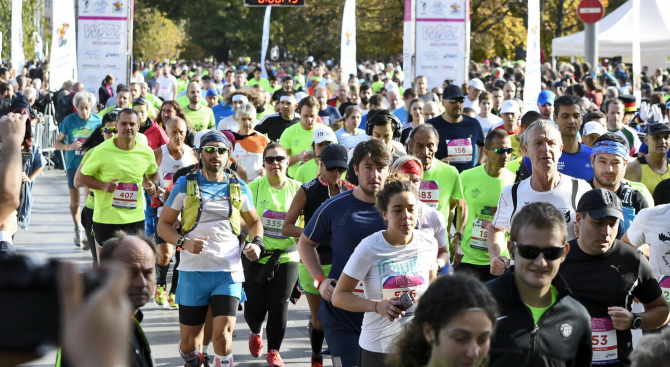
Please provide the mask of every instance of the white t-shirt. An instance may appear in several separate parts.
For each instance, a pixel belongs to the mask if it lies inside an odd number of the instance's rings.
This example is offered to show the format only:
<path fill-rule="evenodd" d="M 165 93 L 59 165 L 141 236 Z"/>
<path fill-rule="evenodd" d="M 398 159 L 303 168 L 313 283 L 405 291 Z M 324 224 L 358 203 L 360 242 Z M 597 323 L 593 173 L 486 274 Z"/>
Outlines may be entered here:
<path fill-rule="evenodd" d="M 662 276 L 670 276 L 670 235 L 670 204 L 661 205 L 641 210 L 636 216 L 632 224 L 629 228 L 626 233 L 630 242 L 633 246 L 638 247 L 645 243 L 649 244 L 650 250 L 650 261 L 652 269 L 657 277 Z"/>
<path fill-rule="evenodd" d="M 176 78 L 172 75 L 167 76 L 163 75 L 157 78 L 156 82 L 160 88 L 156 92 L 156 96 L 164 99 L 165 100 L 171 100 L 175 98 L 173 95 L 173 86 L 177 86 L 177 82 Z"/>
<path fill-rule="evenodd" d="M 468 107 L 473 109 L 475 111 L 476 115 L 479 115 L 481 111 L 479 105 L 479 100 L 477 99 L 474 101 L 470 101 L 468 97 L 466 95 L 464 103 L 464 108 Z"/>
<path fill-rule="evenodd" d="M 502 124 L 503 122 L 502 118 L 499 117 L 492 114 L 485 118 L 478 115 L 477 114 L 476 118 L 479 122 L 482 128 L 485 137 L 487 135 L 489 131 L 498 126 Z"/>
<path fill-rule="evenodd" d="M 390 299 L 409 292 L 417 302 L 429 285 L 429 273 L 437 267 L 436 263 L 438 246 L 435 238 L 420 231 L 414 231 L 412 240 L 409 244 L 401 246 L 392 246 L 383 237 L 383 231 L 379 231 L 362 240 L 349 259 L 343 271 L 347 275 L 355 279 L 363 281 L 364 289 L 364 298 L 374 300 Z M 388 353 L 392 351 L 395 338 L 402 333 L 402 326 L 409 321 L 413 315 L 414 305 L 406 311 L 406 315 L 395 322 L 391 322 L 385 317 L 373 312 L 365 312 L 359 343 L 360 347 L 368 351 L 379 353 Z"/>
<path fill-rule="evenodd" d="M 576 207 L 582 195 L 593 188 L 586 181 L 561 174 L 561 178 L 557 187 L 549 191 L 543 192 L 539 192 L 532 189 L 530 185 L 530 179 L 526 179 L 519 184 L 517 192 L 516 214 L 526 205 L 533 202 L 546 202 L 552 204 L 565 215 L 567 227 L 567 239 L 570 240 L 576 238 L 573 221 L 575 221 Z M 509 233 L 511 225 L 514 208 L 512 197 L 512 191 L 513 185 L 504 187 L 498 203 L 497 211 L 493 220 L 492 225 Z M 573 184 L 572 180 L 576 180 L 577 188 L 575 200 L 573 206 L 572 199 Z"/>
<path fill-rule="evenodd" d="M 424 203 L 419 200 L 419 217 L 417 223 L 418 229 L 426 234 L 435 238 L 439 249 L 443 248 L 448 244 L 447 235 L 447 226 L 444 217 L 440 212 Z"/>
<path fill-rule="evenodd" d="M 239 126 L 238 122 L 234 119 L 234 115 L 231 115 L 221 120 L 217 123 L 216 130 L 220 131 L 227 130 L 235 132 L 239 132 Z"/>

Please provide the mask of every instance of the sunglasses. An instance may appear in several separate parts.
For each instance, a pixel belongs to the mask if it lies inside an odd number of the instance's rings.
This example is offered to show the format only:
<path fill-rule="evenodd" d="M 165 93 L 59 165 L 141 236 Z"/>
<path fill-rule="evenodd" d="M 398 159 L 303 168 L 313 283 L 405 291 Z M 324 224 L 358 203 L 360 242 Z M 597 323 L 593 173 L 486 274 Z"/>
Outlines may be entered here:
<path fill-rule="evenodd" d="M 458 103 L 463 104 L 465 100 L 464 98 L 457 98 L 453 99 L 449 99 L 448 102 L 453 104 Z"/>
<path fill-rule="evenodd" d="M 336 169 L 338 172 L 339 173 L 344 173 L 346 170 L 346 168 L 340 167 L 330 167 L 325 169 L 329 172 L 334 172 Z"/>
<path fill-rule="evenodd" d="M 101 130 L 106 134 L 117 134 L 118 132 L 117 128 L 115 127 L 105 127 Z"/>
<path fill-rule="evenodd" d="M 145 98 L 141 97 L 134 99 L 132 103 L 135 104 L 139 102 L 140 103 L 145 103 L 146 105 L 147 101 Z"/>
<path fill-rule="evenodd" d="M 219 147 L 207 146 L 202 149 L 206 152 L 211 154 L 212 153 L 217 152 L 220 154 L 224 154 L 227 150 L 227 148 L 225 147 Z"/>
<path fill-rule="evenodd" d="M 493 151 L 498 154 L 505 154 L 503 153 L 511 154 L 514 152 L 514 148 L 485 148 L 488 150 Z"/>
<path fill-rule="evenodd" d="M 287 158 L 284 156 L 267 156 L 269 157 L 265 157 L 264 160 L 266 164 L 272 164 L 276 162 L 280 163 L 284 161 Z"/>
<path fill-rule="evenodd" d="M 559 259 L 564 253 L 565 245 L 559 247 L 555 247 L 541 248 L 536 246 L 521 244 L 514 242 L 518 253 L 520 256 L 526 259 L 532 260 L 536 259 L 541 252 L 543 254 L 546 260 L 550 261 Z"/>

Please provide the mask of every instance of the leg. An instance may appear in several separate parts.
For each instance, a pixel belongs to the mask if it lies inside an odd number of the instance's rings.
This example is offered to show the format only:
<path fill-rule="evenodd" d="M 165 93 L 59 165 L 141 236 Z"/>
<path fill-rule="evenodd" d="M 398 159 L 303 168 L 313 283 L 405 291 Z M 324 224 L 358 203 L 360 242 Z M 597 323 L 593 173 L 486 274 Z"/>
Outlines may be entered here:
<path fill-rule="evenodd" d="M 145 214 L 145 218 L 144 229 L 148 237 L 152 237 L 156 235 L 156 220 L 155 222 L 156 217 L 154 212 L 154 208 L 152 208 L 150 204 L 151 202 L 151 197 L 144 191 L 145 204 L 144 208 Z"/>
<path fill-rule="evenodd" d="M 209 305 L 207 316 L 205 323 L 204 332 L 202 343 L 203 354 L 207 354 L 207 350 L 208 346 L 212 340 L 213 330 L 213 322 L 212 309 Z"/>
<path fill-rule="evenodd" d="M 198 367 L 203 359 L 198 347 L 201 343 L 204 331 L 204 324 L 207 316 L 209 297 L 212 287 L 211 279 L 208 275 L 198 272 L 186 272 L 186 275 L 182 277 L 182 284 L 178 295 L 179 300 L 182 305 L 179 310 L 180 333 L 181 335 L 179 347 L 180 354 L 185 361 L 187 367 L 193 366 Z"/>
<path fill-rule="evenodd" d="M 309 335 L 312 352 L 312 358 L 320 361 L 324 338 L 323 326 L 317 316 L 319 307 L 321 300 L 321 296 L 305 293 L 309 306 L 311 314 L 311 317 L 309 325 Z"/>
<path fill-rule="evenodd" d="M 170 294 L 175 294 L 177 290 L 178 286 L 179 273 L 178 268 L 178 267 L 180 263 L 180 251 L 177 251 L 175 255 L 176 260 L 173 269 L 172 281 L 171 283 Z"/>
<path fill-rule="evenodd" d="M 258 335 L 262 333 L 262 325 L 265 319 L 265 316 L 268 311 L 267 294 L 269 287 L 269 283 L 262 286 L 253 281 L 257 272 L 262 266 L 262 264 L 252 263 L 245 273 L 245 277 L 248 281 L 245 284 L 245 290 L 247 297 L 247 301 L 244 308 L 244 317 L 252 333 Z"/>
<path fill-rule="evenodd" d="M 283 340 L 288 319 L 288 300 L 297 281 L 298 262 L 287 262 L 289 263 L 280 264 L 272 280 L 268 283 L 267 302 L 268 313 L 267 330 L 268 350 L 280 350 L 281 344 Z"/>
<path fill-rule="evenodd" d="M 88 241 L 93 260 L 93 266 L 97 265 L 97 247 L 95 244 L 95 240 L 93 234 L 92 235 L 93 229 L 93 209 L 85 207 L 84 208 L 81 213 L 81 220 L 84 231 Z"/>
<path fill-rule="evenodd" d="M 169 269 L 169 263 L 171 258 L 173 254 L 173 246 L 165 242 L 158 236 L 159 241 L 158 248 L 158 252 L 159 252 L 157 260 L 156 273 L 157 286 L 166 286 L 167 280 L 167 273 Z"/>
<path fill-rule="evenodd" d="M 232 296 L 222 295 L 212 296 L 211 302 L 213 321 L 213 330 L 212 339 L 214 350 L 217 356 L 227 356 L 232 354 L 232 333 L 236 322 L 237 306 L 239 302 L 238 298 Z"/>

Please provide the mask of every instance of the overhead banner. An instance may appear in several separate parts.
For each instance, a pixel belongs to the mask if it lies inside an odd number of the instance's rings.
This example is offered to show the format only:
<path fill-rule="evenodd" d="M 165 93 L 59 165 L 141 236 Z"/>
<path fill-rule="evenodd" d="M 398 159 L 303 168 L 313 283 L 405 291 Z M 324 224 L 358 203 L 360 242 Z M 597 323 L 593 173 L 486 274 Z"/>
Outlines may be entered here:
<path fill-rule="evenodd" d="M 50 56 L 50 81 L 49 86 L 52 91 L 60 89 L 63 83 L 68 80 L 77 80 L 76 30 L 75 29 L 75 12 L 71 0 L 53 0 L 53 13 L 52 22 L 53 26 Z"/>
<path fill-rule="evenodd" d="M 11 53 L 12 69 L 17 71 L 16 75 L 20 75 L 21 72 L 25 63 L 25 57 L 23 51 L 23 42 L 22 11 L 22 4 L 23 0 L 12 0 L 11 27 Z"/>
<path fill-rule="evenodd" d="M 340 64 L 347 76 L 351 74 L 357 75 L 358 72 L 356 60 L 356 0 L 346 0 L 343 12 L 341 36 L 341 55 Z"/>
<path fill-rule="evenodd" d="M 268 76 L 265 64 L 267 50 L 269 42 L 270 23 L 271 11 L 272 6 L 268 6 L 266 9 L 264 21 L 263 26 L 262 45 L 261 56 L 261 63 L 260 63 L 262 71 L 262 78 L 268 78 Z"/>
<path fill-rule="evenodd" d="M 97 96 L 98 89 L 106 75 L 112 75 L 115 79 L 114 89 L 118 83 L 126 84 L 128 64 L 128 31 L 129 21 L 128 17 L 132 0 L 115 0 L 115 2 L 79 0 L 78 28 L 78 67 L 79 81 L 83 82 L 87 90 Z"/>
<path fill-rule="evenodd" d="M 527 52 L 526 57 L 525 80 L 523 95 L 524 108 L 523 112 L 532 111 L 539 111 L 537 104 L 537 100 L 541 90 L 541 78 L 542 70 L 540 48 L 540 11 L 539 0 L 528 0 L 528 27 L 526 47 Z"/>
<path fill-rule="evenodd" d="M 414 77 L 414 69 L 412 60 L 415 54 L 415 24 L 416 16 L 414 11 L 415 9 L 415 1 L 411 0 L 405 0 L 403 32 L 403 55 L 404 77 L 403 84 L 404 88 L 411 88 Z"/>
<path fill-rule="evenodd" d="M 415 77 L 426 76 L 428 88 L 442 87 L 443 81 L 447 78 L 451 79 L 454 83 L 460 85 L 466 81 L 469 52 L 466 40 L 469 24 L 469 5 L 467 0 L 454 0 L 449 3 L 439 0 L 421 0 L 416 5 L 416 30 Z"/>
<path fill-rule="evenodd" d="M 632 16 L 633 16 L 633 27 L 632 61 L 633 77 L 632 86 L 633 94 L 636 99 L 636 105 L 640 107 L 641 101 L 641 63 L 640 40 L 640 0 L 633 0 Z"/>

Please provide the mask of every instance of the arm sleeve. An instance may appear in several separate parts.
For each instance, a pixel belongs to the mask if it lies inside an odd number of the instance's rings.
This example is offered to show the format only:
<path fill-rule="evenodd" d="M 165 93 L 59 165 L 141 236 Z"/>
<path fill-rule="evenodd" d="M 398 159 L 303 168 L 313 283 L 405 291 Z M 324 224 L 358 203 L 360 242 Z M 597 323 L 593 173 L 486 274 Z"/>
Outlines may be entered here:
<path fill-rule="evenodd" d="M 509 232 L 510 225 L 511 219 L 510 217 L 512 213 L 513 207 L 511 196 L 511 186 L 506 186 L 503 190 L 499 199 L 496 213 L 492 223 L 494 227 L 505 230 L 505 231 Z"/>
<path fill-rule="evenodd" d="M 288 150 L 291 150 L 291 141 L 290 143 L 291 138 L 290 138 L 287 130 L 284 130 L 280 137 L 279 144 Z M 292 153 L 289 155 L 294 155 L 300 152 L 291 152 Z"/>
<path fill-rule="evenodd" d="M 321 205 L 312 216 L 311 220 L 306 225 L 303 231 L 304 235 L 315 243 L 322 243 L 331 237 L 330 219 L 329 210 L 323 210 L 331 206 L 332 201 L 330 201 Z"/>
<path fill-rule="evenodd" d="M 643 304 L 650 303 L 662 296 L 662 291 L 657 281 L 649 262 L 642 253 L 638 253 L 638 256 L 640 265 L 638 275 L 638 280 L 639 284 L 634 293 L 635 295 Z"/>
<path fill-rule="evenodd" d="M 482 129 L 479 129 L 478 134 L 477 145 L 480 146 L 484 146 L 485 144 L 485 137 Z"/>
<path fill-rule="evenodd" d="M 453 199 L 458 200 L 462 199 L 464 198 L 462 181 L 461 178 L 456 169 L 453 169 L 455 175 L 452 195 Z"/>
<path fill-rule="evenodd" d="M 365 279 L 370 269 L 371 262 L 368 249 L 370 246 L 371 239 L 374 235 L 365 239 L 357 246 L 347 262 L 342 272 L 355 279 L 360 281 Z"/>
<path fill-rule="evenodd" d="M 34 152 L 32 158 L 32 171 L 31 173 L 40 168 L 44 166 L 44 162 L 42 157 L 42 153 L 40 149 L 35 147 Z"/>
<path fill-rule="evenodd" d="M 437 242 L 439 249 L 443 248 L 448 244 L 447 235 L 447 228 L 446 221 L 441 213 L 435 210 L 431 211 L 431 220 L 435 228 L 435 238 Z"/>
<path fill-rule="evenodd" d="M 647 210 L 643 210 L 638 213 L 633 222 L 626 232 L 627 235 L 630 242 L 634 247 L 638 247 L 645 243 L 646 243 L 644 232 L 644 226 Z"/>
<path fill-rule="evenodd" d="M 181 212 L 184 208 L 186 196 L 185 190 L 186 188 L 186 181 L 185 177 L 181 177 L 176 183 L 169 196 L 167 201 L 166 201 L 165 205 L 171 207 L 171 208 Z"/>
<path fill-rule="evenodd" d="M 242 202 L 241 211 L 243 212 L 247 212 L 253 209 L 254 209 L 254 202 L 252 194 L 249 186 L 245 184 L 241 184 L 242 196 Z"/>
<path fill-rule="evenodd" d="M 149 165 L 145 173 L 145 174 L 149 175 L 154 174 L 157 170 L 158 168 L 153 151 L 148 147 L 147 148 L 146 152 L 147 156 L 147 160 L 149 163 Z"/>
<path fill-rule="evenodd" d="M 100 160 L 99 155 L 99 149 L 95 149 L 97 150 L 93 150 L 88 160 L 82 165 L 81 174 L 88 176 L 94 176 L 99 170 L 102 163 L 101 158 Z"/>

